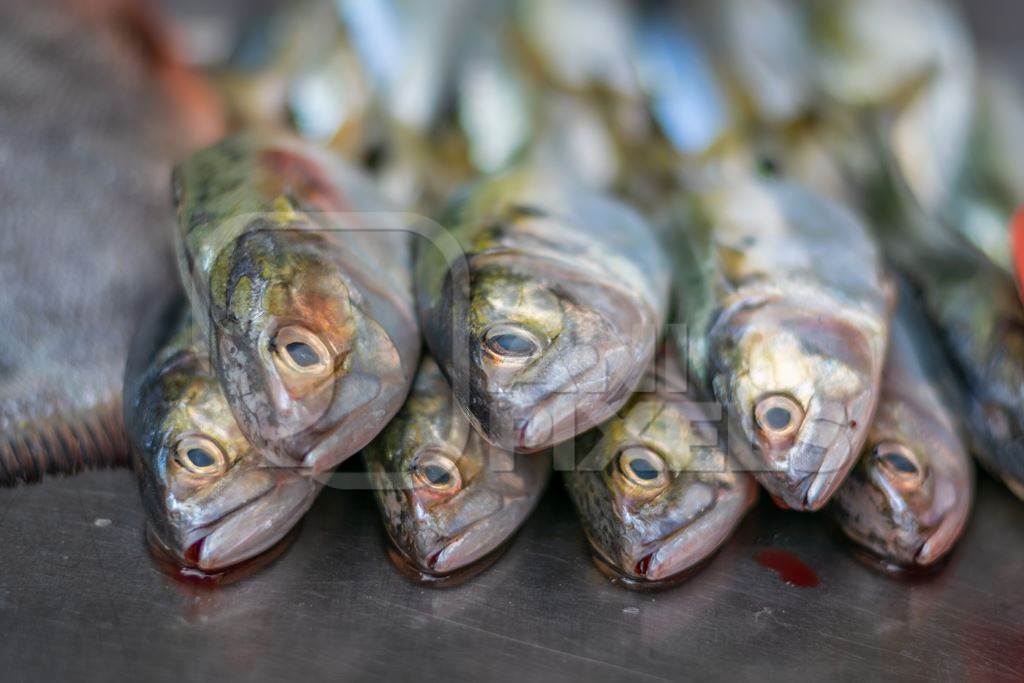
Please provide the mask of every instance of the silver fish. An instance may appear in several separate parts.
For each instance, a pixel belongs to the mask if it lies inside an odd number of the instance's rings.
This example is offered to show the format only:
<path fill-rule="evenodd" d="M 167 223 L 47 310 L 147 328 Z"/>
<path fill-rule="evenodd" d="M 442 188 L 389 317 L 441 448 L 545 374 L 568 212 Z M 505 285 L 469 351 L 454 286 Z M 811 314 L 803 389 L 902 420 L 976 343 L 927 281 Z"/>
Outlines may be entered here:
<path fill-rule="evenodd" d="M 452 397 L 451 390 L 435 361 L 426 356 L 419 369 L 412 393 L 399 415 L 363 453 L 387 533 L 403 560 L 411 564 L 416 571 L 432 576 L 449 575 L 483 560 L 503 546 L 525 521 L 545 488 L 551 469 L 550 457 L 543 455 L 519 456 L 488 444 L 472 427 Z"/>
<path fill-rule="evenodd" d="M 625 403 L 649 364 L 665 318 L 669 281 L 668 268 L 659 245 L 643 219 L 628 206 L 537 170 L 524 170 L 487 180 L 471 188 L 445 221 L 451 232 L 438 232 L 433 245 L 424 245 L 417 257 L 418 308 L 427 343 L 451 383 L 457 399 L 485 437 L 497 445 L 519 451 L 538 451 L 603 422 Z"/>
<path fill-rule="evenodd" d="M 775 180 L 731 179 L 700 192 L 677 208 L 672 220 L 676 233 L 677 319 L 682 325 L 673 336 L 699 382 L 716 396 L 745 437 L 732 454 L 749 469 L 779 502 L 797 510 L 817 510 L 829 500 L 857 459 L 875 409 L 888 336 L 891 295 L 877 249 L 859 219 L 839 205 L 800 186 Z"/>
<path fill-rule="evenodd" d="M 894 321 L 879 403 L 860 461 L 834 497 L 829 510 L 844 532 L 853 540 L 888 563 L 903 567 L 924 567 L 935 563 L 950 551 L 963 532 L 973 503 L 974 471 L 954 413 L 946 398 L 949 371 L 941 350 L 934 347 L 928 326 L 921 321 L 922 312 L 916 310 L 905 291 Z"/>
<path fill-rule="evenodd" d="M 678 151 L 691 155 L 705 153 L 719 143 L 738 122 L 736 113 L 713 62 L 709 48 L 702 41 L 697 29 L 677 6 L 666 4 L 648 8 L 641 15 L 633 48 L 633 58 L 641 85 L 649 99 L 651 112 L 665 136 Z"/>
<path fill-rule="evenodd" d="M 961 384 L 959 392 L 963 399 L 963 416 L 972 451 L 986 468 L 1024 500 L 1024 321 L 1024 314 L 1013 279 L 919 204 L 892 162 L 882 183 L 878 186 L 872 220 L 878 227 L 878 237 L 889 260 L 916 286 L 926 312 L 941 332 L 937 337 L 956 368 Z"/>
<path fill-rule="evenodd" d="M 212 362 L 245 437 L 280 464 L 307 467 L 319 473 L 334 466 L 367 444 L 400 408 L 415 372 L 420 344 L 411 288 L 410 247 L 404 224 L 364 177 L 324 150 L 287 136 L 252 133 L 231 137 L 193 156 L 175 170 L 175 186 L 179 223 L 179 267 L 199 325 L 208 338 Z"/>
<path fill-rule="evenodd" d="M 949 224 L 989 258 L 1007 272 L 1011 272 L 1009 224 L 1014 211 L 1024 204 L 1024 92 L 1011 77 L 993 64 L 984 64 L 978 78 L 977 89 L 978 105 L 965 178 L 948 217 Z"/>
<path fill-rule="evenodd" d="M 757 498 L 757 486 L 753 478 L 736 468 L 718 435 L 722 416 L 718 406 L 699 402 L 683 376 L 677 361 L 670 353 L 659 360 L 659 369 L 651 371 L 652 386 L 657 377 L 657 388 L 653 393 L 638 392 L 616 417 L 576 441 L 576 467 L 563 476 L 599 565 L 639 586 L 673 582 L 705 561 L 727 541 Z"/>
<path fill-rule="evenodd" d="M 124 407 L 151 543 L 180 564 L 207 572 L 216 572 L 252 558 L 274 546 L 294 527 L 311 505 L 322 485 L 296 468 L 278 468 L 249 444 L 236 423 L 205 352 L 204 341 L 193 326 L 191 315 L 183 301 L 156 316 L 150 315 L 135 343 L 125 385 Z"/>
<path fill-rule="evenodd" d="M 840 0 L 812 6 L 819 87 L 831 98 L 846 105 L 884 111 L 893 119 L 887 131 L 888 143 L 914 195 L 931 212 L 948 208 L 963 173 L 974 112 L 975 59 L 972 41 L 962 17 L 952 3 L 945 0 L 908 0 L 894 3 L 887 0 Z"/>
<path fill-rule="evenodd" d="M 783 0 L 713 0 L 698 4 L 694 16 L 711 40 L 712 49 L 730 80 L 737 88 L 750 115 L 756 120 L 776 124 L 799 119 L 814 107 L 817 95 L 814 68 L 814 52 L 807 25 L 807 18 L 800 3 Z"/>

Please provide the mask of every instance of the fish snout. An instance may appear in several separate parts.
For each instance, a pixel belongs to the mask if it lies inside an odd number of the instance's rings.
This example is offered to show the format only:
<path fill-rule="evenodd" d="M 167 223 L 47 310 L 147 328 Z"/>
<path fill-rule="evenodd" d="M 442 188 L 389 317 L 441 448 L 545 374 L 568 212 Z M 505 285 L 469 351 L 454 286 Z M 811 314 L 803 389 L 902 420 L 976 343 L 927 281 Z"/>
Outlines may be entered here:
<path fill-rule="evenodd" d="M 189 505 L 190 509 L 205 509 L 202 515 L 182 517 L 186 522 L 177 526 L 171 543 L 162 544 L 183 565 L 206 571 L 218 571 L 260 555 L 281 540 L 309 508 L 319 487 L 314 480 L 293 472 L 262 468 L 250 470 L 227 486 L 217 487 L 217 496 L 207 496 L 210 502 L 224 500 L 211 506 L 198 499 Z"/>

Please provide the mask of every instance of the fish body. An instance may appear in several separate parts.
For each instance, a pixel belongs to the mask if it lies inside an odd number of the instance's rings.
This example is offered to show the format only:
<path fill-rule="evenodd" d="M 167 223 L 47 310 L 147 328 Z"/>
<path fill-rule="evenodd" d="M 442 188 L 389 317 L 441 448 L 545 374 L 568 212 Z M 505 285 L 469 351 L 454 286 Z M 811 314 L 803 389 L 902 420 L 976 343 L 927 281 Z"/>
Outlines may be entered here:
<path fill-rule="evenodd" d="M 562 177 L 524 169 L 480 182 L 468 190 L 443 221 L 447 228 L 417 254 L 417 302 L 426 341 L 475 427 L 496 446 L 527 452 L 542 450 L 604 421 L 625 403 L 649 364 L 666 315 L 669 276 L 664 254 L 646 222 L 633 209 L 607 196 L 576 187 Z"/>
<path fill-rule="evenodd" d="M 279 468 L 252 446 L 238 427 L 209 360 L 201 334 L 194 327 L 188 307 L 183 300 L 150 314 L 135 342 L 126 378 L 124 409 L 151 542 L 182 565 L 206 572 L 220 571 L 261 554 L 282 539 L 310 507 L 322 485 L 296 468 Z"/>
<path fill-rule="evenodd" d="M 632 56 L 641 86 L 650 103 L 650 110 L 666 139 L 682 154 L 695 155 L 706 153 L 722 140 L 737 123 L 737 114 L 707 45 L 703 42 L 697 26 L 675 5 L 658 5 L 646 8 L 637 23 Z"/>
<path fill-rule="evenodd" d="M 565 484 L 576 507 L 586 535 L 598 559 L 622 577 L 641 585 L 669 582 L 708 559 L 728 539 L 757 498 L 756 480 L 735 466 L 720 435 L 723 414 L 717 405 L 701 402 L 686 381 L 674 356 L 666 353 L 651 372 L 651 392 L 638 392 L 617 416 L 576 440 L 576 467 L 564 474 Z"/>
<path fill-rule="evenodd" d="M 882 164 L 883 173 L 871 196 L 870 212 L 876 235 L 890 263 L 907 279 L 918 294 L 925 312 L 939 331 L 937 337 L 948 356 L 960 383 L 961 411 L 971 450 L 983 465 L 1019 497 L 1024 498 L 1024 376 L 1024 315 L 1013 278 L 918 202 L 893 160 Z M 885 151 L 878 151 L 880 159 L 886 160 Z"/>
<path fill-rule="evenodd" d="M 377 194 L 371 182 L 323 149 L 287 136 L 250 133 L 230 137 L 190 158 L 176 169 L 179 268 L 200 327 L 208 339 L 212 362 L 243 434 L 257 447 L 284 464 L 323 471 L 334 466 L 367 444 L 398 410 L 409 388 L 418 358 L 420 341 L 413 304 L 409 238 L 397 213 Z"/>
<path fill-rule="evenodd" d="M 710 39 L 712 49 L 729 81 L 738 93 L 747 114 L 755 120 L 775 125 L 800 119 L 815 105 L 817 95 L 814 68 L 814 51 L 808 30 L 807 17 L 801 5 L 787 0 L 715 0 L 696 4 L 694 15 Z"/>
<path fill-rule="evenodd" d="M 781 181 L 731 178 L 696 194 L 676 207 L 670 219 L 675 234 L 678 327 L 672 332 L 678 348 L 701 387 L 713 392 L 744 436 L 733 452 L 779 502 L 793 509 L 817 510 L 828 501 L 857 459 L 876 405 L 889 328 L 892 295 L 876 247 L 859 219 L 840 205 L 801 186 Z"/>
<path fill-rule="evenodd" d="M 962 534 L 973 504 L 974 470 L 955 413 L 947 401 L 950 371 L 942 350 L 933 346 L 929 326 L 904 291 L 894 320 L 879 404 L 858 463 L 835 496 L 829 510 L 847 536 L 888 563 L 903 567 L 921 567 L 933 564 L 948 553 Z"/>
<path fill-rule="evenodd" d="M 4 96 L 0 108 L 0 200 L 6 208 L 0 222 L 0 317 L 4 322 L 0 335 L 0 484 L 39 480 L 47 473 L 70 473 L 86 467 L 125 465 L 129 459 L 121 408 L 123 368 L 137 319 L 160 293 L 174 286 L 171 210 L 167 189 L 169 164 L 218 127 L 220 120 L 201 83 L 175 63 L 144 3 L 11 2 L 0 6 L 0 80 Z"/>
<path fill-rule="evenodd" d="M 406 406 L 383 432 L 363 453 L 387 534 L 404 559 L 426 575 L 447 575 L 475 564 L 503 546 L 526 520 L 546 486 L 552 467 L 548 456 L 520 456 L 487 443 L 473 428 L 452 397 L 451 389 L 434 360 L 425 356 Z"/>
<path fill-rule="evenodd" d="M 964 181 L 947 218 L 950 227 L 957 231 L 993 262 L 1008 272 L 1012 271 L 1010 251 L 1008 247 L 1010 218 L 1024 203 L 1024 94 L 1011 77 L 992 64 L 984 64 L 979 73 L 977 87 L 978 106 Z"/>
<path fill-rule="evenodd" d="M 843 105 L 882 114 L 887 119 L 886 138 L 893 155 L 917 200 L 930 211 L 948 210 L 964 172 L 975 109 L 975 49 L 964 20 L 952 3 L 945 0 L 908 0 L 902 3 L 885 0 L 841 0 L 811 6 L 808 21 L 815 51 L 818 87 L 828 98 Z"/>

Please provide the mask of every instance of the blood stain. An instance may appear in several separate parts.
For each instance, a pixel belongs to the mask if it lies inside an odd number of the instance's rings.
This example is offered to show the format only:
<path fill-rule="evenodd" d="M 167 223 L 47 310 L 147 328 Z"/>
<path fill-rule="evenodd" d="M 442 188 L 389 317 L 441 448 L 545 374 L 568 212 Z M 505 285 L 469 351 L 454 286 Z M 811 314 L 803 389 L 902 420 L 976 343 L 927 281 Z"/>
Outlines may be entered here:
<path fill-rule="evenodd" d="M 786 583 L 795 587 L 806 588 L 812 588 L 818 586 L 820 581 L 816 573 L 801 560 L 798 556 L 791 552 L 779 549 L 762 549 L 755 557 L 755 561 L 759 564 L 776 572 L 779 578 Z"/>

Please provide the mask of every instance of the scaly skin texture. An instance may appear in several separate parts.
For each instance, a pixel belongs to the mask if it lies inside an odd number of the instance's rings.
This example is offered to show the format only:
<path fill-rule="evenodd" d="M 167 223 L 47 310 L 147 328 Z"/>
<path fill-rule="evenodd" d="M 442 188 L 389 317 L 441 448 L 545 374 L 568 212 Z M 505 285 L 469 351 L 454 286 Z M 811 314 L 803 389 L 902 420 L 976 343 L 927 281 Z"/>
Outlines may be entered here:
<path fill-rule="evenodd" d="M 733 178 L 683 202 L 672 215 L 676 234 L 678 317 L 681 327 L 673 332 L 679 349 L 688 357 L 691 371 L 715 395 L 745 437 L 733 453 L 782 505 L 801 510 L 819 510 L 833 494 L 857 459 L 876 405 L 889 330 L 892 293 L 874 245 L 859 221 L 838 205 L 797 185 Z"/>
<path fill-rule="evenodd" d="M 486 443 L 474 429 L 454 401 L 450 389 L 434 360 L 424 357 L 412 392 L 401 412 L 363 453 L 388 535 L 399 551 L 423 573 L 442 575 L 467 567 L 502 546 L 521 526 L 535 506 L 548 480 L 551 468 L 550 457 L 539 455 L 519 456 Z"/>
<path fill-rule="evenodd" d="M 0 221 L 0 320 L 0 484 L 39 480 L 46 473 L 72 473 L 86 467 L 121 466 L 129 460 L 120 405 L 124 363 L 138 317 L 158 294 L 174 286 L 174 272 L 170 238 L 173 224 L 167 190 L 169 165 L 222 124 L 201 83 L 174 62 L 159 30 L 162 25 L 145 2 L 36 2 L 13 0 L 0 5 L 0 81 L 5 95 L 0 106 L 1 200 L 5 210 Z"/>
<path fill-rule="evenodd" d="M 298 470 L 277 468 L 250 445 L 238 427 L 210 365 L 201 336 L 195 330 L 186 304 L 182 300 L 148 321 L 139 334 L 132 353 L 125 390 L 125 413 L 151 541 L 182 564 L 209 572 L 220 570 L 258 555 L 282 539 L 308 509 L 322 486 L 313 478 L 305 476 Z"/>
<path fill-rule="evenodd" d="M 737 469 L 720 441 L 721 413 L 717 405 L 699 402 L 688 387 L 674 358 L 667 354 L 651 372 L 652 387 L 657 376 L 657 390 L 652 393 L 638 392 L 616 417 L 579 439 L 576 445 L 576 468 L 564 475 L 566 486 L 574 502 L 587 537 L 597 556 L 624 576 L 639 582 L 666 582 L 708 559 L 728 539 L 757 498 L 757 486 L 753 478 Z M 666 473 L 649 485 L 629 475 L 630 461 L 640 455 L 645 463 L 660 463 Z"/>
<path fill-rule="evenodd" d="M 424 244 L 417 257 L 417 289 L 419 313 L 427 343 L 451 383 L 456 397 L 483 435 L 498 446 L 527 452 L 541 450 L 604 421 L 625 403 L 649 363 L 665 317 L 669 276 L 663 253 L 641 217 L 626 206 L 604 196 L 576 188 L 560 178 L 524 171 L 497 177 L 472 188 L 444 222 L 450 233 L 441 233 L 432 244 Z M 459 254 L 445 238 L 458 240 Z"/>
<path fill-rule="evenodd" d="M 397 411 L 408 390 L 418 358 L 420 341 L 413 307 L 408 236 L 398 215 L 381 199 L 369 182 L 326 151 L 288 136 L 252 133 L 231 137 L 193 156 L 175 170 L 175 191 L 179 222 L 178 244 L 180 271 L 199 323 L 209 339 L 211 359 L 239 425 L 247 438 L 281 464 L 298 465 L 320 472 L 335 466 L 367 444 Z"/>
<path fill-rule="evenodd" d="M 834 498 L 829 510 L 847 536 L 888 563 L 908 567 L 931 565 L 945 555 L 961 537 L 972 506 L 974 484 L 973 467 L 953 415 L 945 402 L 944 393 L 949 371 L 926 326 L 919 320 L 922 315 L 904 292 L 893 329 L 879 403 L 860 460 Z"/>
<path fill-rule="evenodd" d="M 871 211 L 885 255 L 918 291 L 924 310 L 940 332 L 935 336 L 951 360 L 959 380 L 956 399 L 968 433 L 971 450 L 992 474 L 1003 481 L 1018 497 L 1024 499 L 1024 314 L 1012 277 L 927 212 L 895 170 L 894 162 L 883 166 L 877 185 L 873 187 Z"/>

